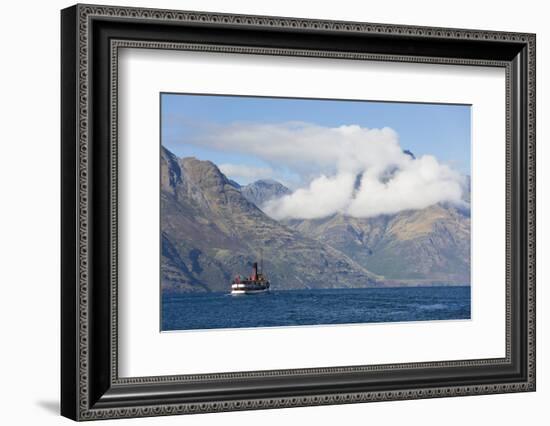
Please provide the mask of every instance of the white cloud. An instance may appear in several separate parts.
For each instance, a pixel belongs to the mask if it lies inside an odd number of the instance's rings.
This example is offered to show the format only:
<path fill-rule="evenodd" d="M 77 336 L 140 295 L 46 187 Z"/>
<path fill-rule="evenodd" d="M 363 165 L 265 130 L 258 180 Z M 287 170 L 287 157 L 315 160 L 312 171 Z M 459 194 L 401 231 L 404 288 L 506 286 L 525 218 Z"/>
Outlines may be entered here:
<path fill-rule="evenodd" d="M 462 176 L 445 165 L 440 164 L 433 156 L 423 156 L 415 160 L 410 161 L 406 166 L 395 171 L 391 178 L 384 182 L 376 177 L 366 173 L 361 180 L 361 185 L 355 196 L 351 199 L 346 211 L 349 215 L 357 217 L 371 217 L 383 214 L 391 214 L 406 210 L 422 209 L 434 204 L 441 202 L 461 203 L 463 180 Z"/>
<path fill-rule="evenodd" d="M 463 176 L 446 165 L 439 163 L 435 157 L 427 155 L 414 159 L 403 152 L 397 133 L 390 128 L 372 129 L 351 125 L 330 128 L 304 122 L 289 122 L 276 124 L 239 123 L 212 128 L 198 138 L 193 143 L 214 148 L 258 157 L 271 167 L 271 177 L 278 170 L 289 170 L 301 176 L 303 185 L 290 195 L 269 202 L 263 209 L 274 218 L 321 218 L 338 212 L 357 217 L 369 217 L 412 209 L 421 209 L 440 202 L 460 203 L 464 184 Z M 259 170 L 240 170 L 241 176 L 258 176 L 269 169 Z M 236 165 L 222 165 L 221 169 L 228 175 L 237 176 Z"/>
<path fill-rule="evenodd" d="M 263 160 L 275 168 L 285 167 L 305 177 L 316 177 L 322 173 L 332 174 L 339 170 L 360 170 L 366 167 L 375 168 L 392 161 L 401 151 L 396 132 L 389 128 L 377 129 L 367 129 L 354 125 L 331 128 L 308 123 L 296 122 L 273 124 L 241 123 L 212 127 L 191 142 L 199 146 L 206 146 L 219 150 L 252 155 Z"/>
<path fill-rule="evenodd" d="M 336 212 L 344 212 L 348 205 L 352 195 L 355 176 L 349 173 L 342 173 L 332 177 L 327 177 L 323 175 L 313 180 L 307 188 L 301 188 L 286 196 L 268 201 L 261 209 L 272 217 L 277 219 L 290 218 L 297 218 L 310 219 L 324 217 L 328 216 Z"/>

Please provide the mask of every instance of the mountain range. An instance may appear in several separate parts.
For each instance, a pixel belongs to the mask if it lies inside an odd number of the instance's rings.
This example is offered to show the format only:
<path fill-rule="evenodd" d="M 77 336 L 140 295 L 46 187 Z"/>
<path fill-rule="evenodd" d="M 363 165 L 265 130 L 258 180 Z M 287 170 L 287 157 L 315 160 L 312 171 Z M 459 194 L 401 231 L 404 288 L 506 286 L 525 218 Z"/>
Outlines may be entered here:
<path fill-rule="evenodd" d="M 274 289 L 285 289 L 363 287 L 382 285 L 381 279 L 343 253 L 322 242 L 307 236 L 270 218 L 244 196 L 240 189 L 232 182 L 211 162 L 188 158 L 180 159 L 163 148 L 161 158 L 161 264 L 162 288 L 167 291 L 226 291 L 232 278 L 237 274 L 248 275 L 254 263 L 263 255 L 263 264 Z"/>
<path fill-rule="evenodd" d="M 421 210 L 411 210 L 392 215 L 383 215 L 372 218 L 356 218 L 339 214 L 321 220 L 292 220 L 285 222 L 288 226 L 327 244 L 344 253 L 369 270 L 383 276 L 386 284 L 408 283 L 423 284 L 465 284 L 470 282 L 470 218 L 468 212 L 449 205 L 437 204 Z"/>
<path fill-rule="evenodd" d="M 443 204 L 434 205 L 422 210 L 407 211 L 392 215 L 384 215 L 373 218 L 358 218 L 337 214 L 321 219 L 275 221 L 260 209 L 267 201 L 292 193 L 290 189 L 275 180 L 262 180 L 243 186 L 227 178 L 214 163 L 190 157 L 180 159 L 163 147 L 161 155 L 161 268 L 162 288 L 166 291 L 227 291 L 231 279 L 237 274 L 248 275 L 253 263 L 263 257 L 264 268 L 270 279 L 273 289 L 288 289 L 392 286 L 396 285 L 469 284 L 470 256 L 470 220 L 469 209 Z"/>

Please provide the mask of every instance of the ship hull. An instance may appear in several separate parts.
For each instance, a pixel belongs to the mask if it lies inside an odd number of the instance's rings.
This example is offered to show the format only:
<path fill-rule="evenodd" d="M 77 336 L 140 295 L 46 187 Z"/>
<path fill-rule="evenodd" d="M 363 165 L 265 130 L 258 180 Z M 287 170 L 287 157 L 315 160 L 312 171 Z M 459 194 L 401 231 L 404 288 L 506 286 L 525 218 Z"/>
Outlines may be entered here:
<path fill-rule="evenodd" d="M 267 288 L 263 289 L 232 289 L 231 294 L 234 295 L 248 295 L 252 294 L 265 293 L 269 291 L 269 290 L 270 289 Z"/>
<path fill-rule="evenodd" d="M 231 294 L 236 295 L 247 294 L 251 294 L 264 293 L 269 291 L 269 283 L 264 284 L 248 283 L 234 283 L 231 288 Z"/>

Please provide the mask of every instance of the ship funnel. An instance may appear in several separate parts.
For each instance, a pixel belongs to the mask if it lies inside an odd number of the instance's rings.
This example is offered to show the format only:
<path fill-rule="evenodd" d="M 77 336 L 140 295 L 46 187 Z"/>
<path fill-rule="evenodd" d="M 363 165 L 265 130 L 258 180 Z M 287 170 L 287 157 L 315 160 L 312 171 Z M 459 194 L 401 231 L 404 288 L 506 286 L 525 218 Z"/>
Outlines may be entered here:
<path fill-rule="evenodd" d="M 253 264 L 253 279 L 256 280 L 258 279 L 258 264 L 259 263 L 255 262 Z"/>

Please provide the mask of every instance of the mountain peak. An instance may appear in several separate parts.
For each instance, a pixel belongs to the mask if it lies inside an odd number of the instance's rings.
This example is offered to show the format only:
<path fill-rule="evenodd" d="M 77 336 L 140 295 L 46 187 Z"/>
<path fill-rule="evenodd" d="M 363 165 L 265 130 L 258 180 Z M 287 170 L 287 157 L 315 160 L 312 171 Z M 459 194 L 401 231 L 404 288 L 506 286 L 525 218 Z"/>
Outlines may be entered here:
<path fill-rule="evenodd" d="M 180 164 L 183 170 L 184 175 L 191 177 L 194 182 L 203 187 L 206 188 L 222 190 L 227 184 L 235 189 L 235 186 L 220 170 L 214 163 L 208 160 L 201 160 L 194 157 L 185 157 L 180 160 Z"/>
<path fill-rule="evenodd" d="M 416 159 L 415 155 L 410 151 L 411 150 L 406 149 L 402 151 L 404 152 L 403 153 L 410 156 L 412 159 Z"/>
<path fill-rule="evenodd" d="M 292 191 L 281 183 L 272 179 L 261 179 L 245 186 L 241 187 L 241 192 L 246 199 L 259 207 L 271 200 L 290 194 Z"/>

